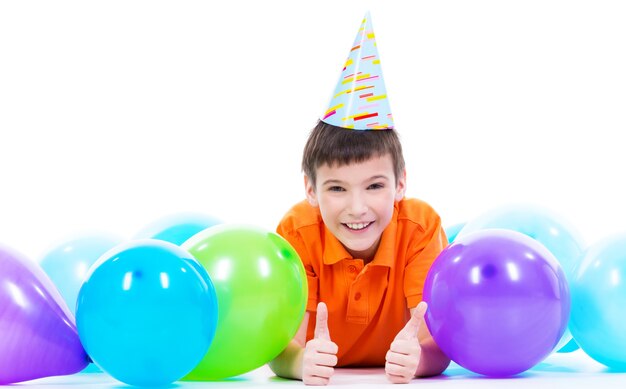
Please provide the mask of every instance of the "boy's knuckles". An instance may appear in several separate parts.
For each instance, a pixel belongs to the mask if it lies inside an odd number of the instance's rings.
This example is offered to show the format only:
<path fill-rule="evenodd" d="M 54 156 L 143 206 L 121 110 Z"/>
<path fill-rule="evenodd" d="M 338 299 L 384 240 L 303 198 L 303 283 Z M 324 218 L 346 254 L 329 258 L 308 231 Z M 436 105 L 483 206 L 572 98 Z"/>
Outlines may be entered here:
<path fill-rule="evenodd" d="M 389 351 L 386 356 L 386 362 L 393 364 L 397 364 L 395 365 L 401 364 L 400 362 L 400 358 L 401 354 Z"/>
<path fill-rule="evenodd" d="M 304 364 L 310 366 L 327 366 L 332 367 L 336 365 L 338 361 L 337 356 L 333 354 L 322 353 L 315 351 L 305 352 L 304 359 Z"/>
<path fill-rule="evenodd" d="M 396 376 L 388 375 L 388 377 L 389 381 L 395 384 L 402 384 L 410 382 L 410 381 L 412 378 L 413 377 L 403 376 Z"/>
<path fill-rule="evenodd" d="M 390 347 L 390 351 L 397 353 L 403 354 L 414 355 L 418 355 L 420 352 L 420 347 L 418 342 L 409 340 L 394 340 Z"/>
<path fill-rule="evenodd" d="M 334 371 L 334 367 L 322 366 L 316 366 L 314 374 L 316 376 L 327 378 L 329 378 L 333 375 Z"/>
<path fill-rule="evenodd" d="M 416 358 L 406 355 L 396 354 L 390 357 L 387 361 L 385 368 L 386 372 L 394 374 L 400 374 L 402 375 L 411 374 L 417 370 L 418 362 L 419 362 Z"/>
<path fill-rule="evenodd" d="M 322 339 L 311 339 L 306 345 L 306 349 L 314 350 L 317 352 L 331 354 L 336 354 L 338 350 L 338 346 L 334 342 Z"/>
<path fill-rule="evenodd" d="M 320 354 L 320 365 L 335 367 L 338 361 L 338 360 L 336 355 L 328 354 Z"/>
<path fill-rule="evenodd" d="M 407 353 L 408 350 L 410 350 L 412 342 L 405 340 L 396 339 L 391 343 L 390 348 L 391 351 L 399 353 Z"/>

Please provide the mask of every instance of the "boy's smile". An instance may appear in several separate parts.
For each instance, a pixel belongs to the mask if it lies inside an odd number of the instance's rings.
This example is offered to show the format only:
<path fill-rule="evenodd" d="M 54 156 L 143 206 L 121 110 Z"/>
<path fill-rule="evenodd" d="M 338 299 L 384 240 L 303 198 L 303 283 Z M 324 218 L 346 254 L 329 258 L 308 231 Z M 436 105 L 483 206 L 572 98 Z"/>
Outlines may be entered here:
<path fill-rule="evenodd" d="M 319 207 L 322 218 L 327 227 L 353 257 L 369 262 L 374 258 L 382 234 L 392 218 L 395 201 L 400 201 L 404 195 L 406 178 L 404 174 L 396 179 L 391 156 L 387 154 L 383 156 L 375 156 L 366 161 L 339 166 L 322 165 L 318 168 L 315 188 L 305 175 L 305 190 L 310 204 Z"/>
<path fill-rule="evenodd" d="M 373 222 L 369 222 L 365 223 L 346 223 L 345 225 L 350 229 L 356 231 L 361 231 L 370 226 Z"/>

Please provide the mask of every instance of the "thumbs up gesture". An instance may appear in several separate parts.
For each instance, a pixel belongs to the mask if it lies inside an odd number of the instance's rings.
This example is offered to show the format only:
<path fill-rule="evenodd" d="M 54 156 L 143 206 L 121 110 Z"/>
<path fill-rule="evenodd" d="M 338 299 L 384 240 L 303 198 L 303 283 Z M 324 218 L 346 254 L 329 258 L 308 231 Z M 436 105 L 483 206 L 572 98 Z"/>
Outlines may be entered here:
<path fill-rule="evenodd" d="M 317 306 L 316 324 L 314 334 L 314 338 L 306 343 L 303 359 L 302 368 L 302 380 L 305 385 L 327 385 L 334 372 L 334 367 L 337 363 L 337 358 L 338 346 L 331 340 L 328 328 L 328 312 L 325 303 L 321 302 Z"/>
<path fill-rule="evenodd" d="M 410 319 L 402 330 L 397 334 L 386 355 L 385 371 L 388 378 L 392 383 L 408 383 L 415 375 L 420 359 L 421 353 L 421 349 L 418 338 L 418 332 L 423 322 L 425 313 L 427 306 L 426 302 L 421 302 L 413 311 Z"/>

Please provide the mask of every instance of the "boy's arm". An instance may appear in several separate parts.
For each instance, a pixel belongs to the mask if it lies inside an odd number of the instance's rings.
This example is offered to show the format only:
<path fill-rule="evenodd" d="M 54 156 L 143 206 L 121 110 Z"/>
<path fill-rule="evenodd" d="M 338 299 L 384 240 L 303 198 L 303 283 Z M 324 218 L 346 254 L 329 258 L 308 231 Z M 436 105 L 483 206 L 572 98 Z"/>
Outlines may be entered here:
<path fill-rule="evenodd" d="M 386 357 L 385 371 L 390 381 L 394 383 L 407 383 L 414 377 L 426 377 L 441 374 L 447 367 L 450 361 L 443 353 L 436 344 L 424 322 L 424 316 L 427 306 L 425 302 L 421 302 L 417 307 L 410 309 L 411 317 L 404 327 L 396 336 L 390 347 Z"/>
<path fill-rule="evenodd" d="M 327 385 L 334 372 L 334 367 L 337 363 L 337 357 L 338 347 L 330 338 L 328 327 L 328 312 L 325 304 L 321 302 L 317 305 L 316 324 L 313 338 L 303 346 L 306 339 L 306 333 L 309 316 L 308 311 L 296 336 L 282 353 L 269 364 L 270 368 L 279 376 L 286 378 L 300 379 L 307 385 Z"/>
<path fill-rule="evenodd" d="M 415 373 L 415 377 L 427 377 L 441 374 L 450 365 L 450 360 L 441 350 L 434 340 L 422 316 L 422 322 L 418 331 L 418 337 L 421 350 L 420 358 L 417 369 Z M 417 308 L 417 307 L 410 309 L 412 315 Z"/>
<path fill-rule="evenodd" d="M 309 318 L 309 312 L 305 312 L 305 314 L 301 324 L 295 336 L 290 342 L 282 353 L 277 356 L 274 360 L 270 361 L 268 365 L 275 374 L 280 377 L 292 379 L 302 379 L 302 363 L 305 347 Z"/>

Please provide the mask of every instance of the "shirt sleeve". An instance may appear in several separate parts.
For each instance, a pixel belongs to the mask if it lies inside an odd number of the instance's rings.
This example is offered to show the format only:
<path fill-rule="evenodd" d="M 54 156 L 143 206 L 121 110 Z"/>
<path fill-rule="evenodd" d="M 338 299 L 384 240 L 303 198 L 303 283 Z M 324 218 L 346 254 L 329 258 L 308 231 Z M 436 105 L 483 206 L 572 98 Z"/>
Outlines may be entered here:
<path fill-rule="evenodd" d="M 416 250 L 409 256 L 405 270 L 404 281 L 404 291 L 406 298 L 408 308 L 413 308 L 422 300 L 424 283 L 429 270 L 433 262 L 441 252 L 448 244 L 444 229 L 442 228 L 439 216 L 435 214 L 431 223 L 426 229 L 417 230 L 414 236 L 416 240 L 414 247 Z"/>
<path fill-rule="evenodd" d="M 308 296 L 306 310 L 312 312 L 316 312 L 317 305 L 319 298 L 318 294 L 319 282 L 318 278 L 311 263 L 304 243 L 300 236 L 295 232 L 284 227 L 282 223 L 277 228 L 276 232 L 289 242 L 298 254 L 306 272 L 308 288 Z"/>

